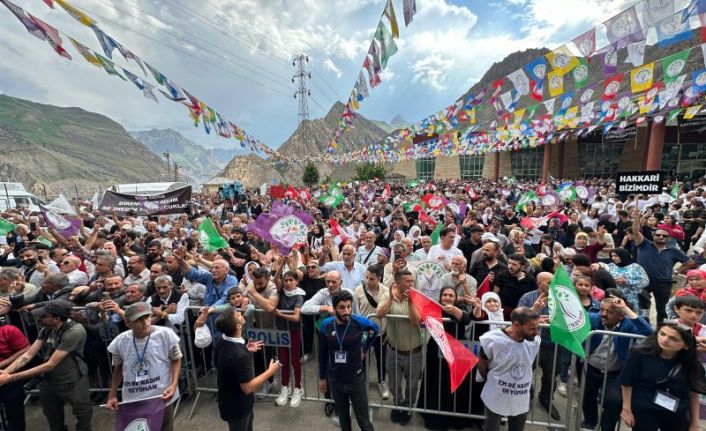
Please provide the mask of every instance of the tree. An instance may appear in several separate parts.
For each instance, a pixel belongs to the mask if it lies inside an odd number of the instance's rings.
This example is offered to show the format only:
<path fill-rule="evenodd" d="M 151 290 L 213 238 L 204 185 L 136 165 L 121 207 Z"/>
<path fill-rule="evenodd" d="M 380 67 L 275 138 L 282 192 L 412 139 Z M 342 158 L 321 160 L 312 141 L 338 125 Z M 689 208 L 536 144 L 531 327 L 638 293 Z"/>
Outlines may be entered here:
<path fill-rule="evenodd" d="M 381 179 L 385 177 L 386 173 L 385 169 L 383 165 L 366 164 L 356 166 L 356 176 L 354 179 L 363 181 L 366 180 L 370 180 L 376 178 Z"/>
<path fill-rule="evenodd" d="M 305 185 L 310 186 L 317 184 L 319 181 L 319 173 L 317 167 L 311 162 L 309 162 L 304 169 L 302 177 L 302 181 Z"/>

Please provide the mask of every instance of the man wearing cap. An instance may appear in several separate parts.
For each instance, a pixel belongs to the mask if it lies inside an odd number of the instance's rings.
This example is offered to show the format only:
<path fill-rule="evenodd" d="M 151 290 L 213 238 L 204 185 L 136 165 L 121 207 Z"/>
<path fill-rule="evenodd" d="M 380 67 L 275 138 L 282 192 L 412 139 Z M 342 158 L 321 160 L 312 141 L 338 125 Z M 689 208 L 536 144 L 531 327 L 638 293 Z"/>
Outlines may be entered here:
<path fill-rule="evenodd" d="M 108 345 L 108 350 L 112 355 L 112 363 L 114 367 L 107 404 L 107 409 L 114 410 L 118 408 L 117 388 L 122 381 L 122 401 L 126 402 L 159 396 L 167 404 L 164 415 L 162 431 L 169 431 L 173 429 L 173 417 L 174 403 L 179 397 L 178 383 L 181 365 L 182 352 L 179 347 L 179 338 L 173 331 L 165 327 L 151 325 L 152 309 L 146 302 L 138 302 L 127 307 L 125 311 L 125 319 L 130 330 L 120 334 Z"/>
<path fill-rule="evenodd" d="M 28 350 L 0 373 L 0 385 L 37 376 L 43 376 L 39 385 L 39 396 L 43 412 L 48 422 L 50 431 L 61 431 L 66 429 L 64 417 L 64 403 L 70 404 L 77 421 L 75 429 L 79 431 L 91 430 L 92 406 L 90 398 L 87 370 L 82 354 L 86 340 L 86 332 L 83 326 L 70 320 L 71 303 L 63 299 L 56 299 L 48 302 L 42 307 L 31 311 L 42 327 L 36 340 Z M 41 364 L 23 371 L 18 371 L 25 366 L 40 352 L 47 360 Z"/>

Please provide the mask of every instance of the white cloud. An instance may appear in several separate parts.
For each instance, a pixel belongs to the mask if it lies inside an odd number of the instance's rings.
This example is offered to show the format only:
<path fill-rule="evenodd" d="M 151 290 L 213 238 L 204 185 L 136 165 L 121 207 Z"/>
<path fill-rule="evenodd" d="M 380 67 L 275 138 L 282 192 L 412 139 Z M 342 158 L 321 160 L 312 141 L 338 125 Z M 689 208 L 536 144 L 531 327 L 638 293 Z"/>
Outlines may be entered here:
<path fill-rule="evenodd" d="M 339 79 L 342 75 L 342 72 L 330 58 L 326 58 L 323 63 L 323 65 L 324 69 L 333 72 Z"/>
<path fill-rule="evenodd" d="M 445 89 L 447 71 L 451 69 L 454 64 L 454 60 L 442 58 L 440 54 L 435 53 L 430 56 L 414 63 L 411 68 L 413 73 L 412 82 L 420 82 L 426 84 L 437 91 L 441 91 Z"/>

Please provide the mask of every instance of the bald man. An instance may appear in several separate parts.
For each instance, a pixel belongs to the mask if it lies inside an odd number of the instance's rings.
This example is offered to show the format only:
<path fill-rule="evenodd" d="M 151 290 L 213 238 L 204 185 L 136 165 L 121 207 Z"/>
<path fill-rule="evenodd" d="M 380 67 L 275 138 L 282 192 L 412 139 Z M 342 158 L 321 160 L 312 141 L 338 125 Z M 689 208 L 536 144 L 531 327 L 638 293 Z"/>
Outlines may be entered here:
<path fill-rule="evenodd" d="M 356 250 L 354 246 L 350 245 L 345 245 L 341 251 L 341 260 L 337 261 L 332 261 L 327 263 L 321 267 L 322 274 L 334 270 L 338 271 L 341 277 L 342 284 L 342 288 L 354 292 L 355 288 L 362 283 L 365 278 L 366 272 L 366 266 L 360 263 L 355 261 L 356 255 Z"/>
<path fill-rule="evenodd" d="M 67 275 L 69 279 L 69 283 L 70 287 L 84 286 L 88 284 L 88 278 L 87 274 L 79 269 L 79 267 L 81 264 L 81 259 L 75 256 L 70 256 L 64 256 L 60 264 L 60 271 Z"/>
<path fill-rule="evenodd" d="M 543 408 L 550 413 L 551 417 L 555 420 L 560 420 L 560 416 L 558 411 L 555 406 L 551 403 L 552 391 L 556 386 L 553 381 L 558 374 L 560 361 L 558 357 L 554 358 L 555 347 L 551 340 L 550 332 L 548 328 L 542 328 L 540 333 L 541 337 L 541 343 L 538 362 L 539 366 L 542 370 L 541 386 L 538 398 Z M 549 311 L 547 304 L 549 288 L 554 274 L 547 272 L 540 272 L 536 277 L 537 289 L 524 294 L 518 302 L 518 307 L 529 307 L 540 313 L 540 323 L 548 323 Z M 559 347 L 557 354 L 561 351 Z"/>

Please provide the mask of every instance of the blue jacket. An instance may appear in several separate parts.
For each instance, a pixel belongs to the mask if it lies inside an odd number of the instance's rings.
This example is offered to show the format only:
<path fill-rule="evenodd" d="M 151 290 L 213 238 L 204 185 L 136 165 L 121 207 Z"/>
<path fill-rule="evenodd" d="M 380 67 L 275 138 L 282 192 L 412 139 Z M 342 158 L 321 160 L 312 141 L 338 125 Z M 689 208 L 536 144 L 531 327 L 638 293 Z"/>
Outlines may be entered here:
<path fill-rule="evenodd" d="M 341 332 L 346 325 L 337 325 L 334 317 L 327 318 L 321 323 L 319 335 L 319 349 L 318 353 L 319 367 L 319 379 L 330 377 L 339 382 L 348 382 L 362 372 L 364 363 L 361 353 L 369 350 L 379 332 L 379 326 L 363 316 L 351 314 L 349 325 L 343 334 L 336 334 L 337 329 Z M 344 350 L 347 355 L 346 363 L 335 363 L 335 351 Z M 337 338 L 342 336 L 342 339 Z"/>
<path fill-rule="evenodd" d="M 646 336 L 652 333 L 653 329 L 645 319 L 640 316 L 634 319 L 623 318 L 614 332 L 629 334 L 637 334 Z M 612 338 L 614 351 L 618 356 L 621 366 L 627 359 L 631 343 L 634 339 L 626 337 L 616 336 Z M 605 325 L 601 322 L 599 313 L 589 312 L 589 317 L 592 330 L 606 330 Z M 591 335 L 590 348 L 587 354 L 589 354 L 598 347 L 603 338 L 601 334 Z"/>

